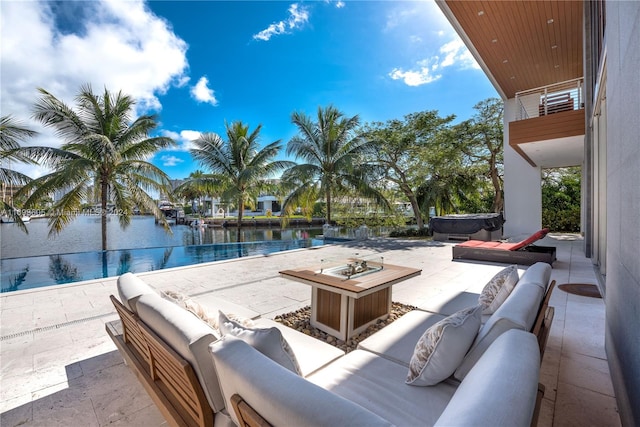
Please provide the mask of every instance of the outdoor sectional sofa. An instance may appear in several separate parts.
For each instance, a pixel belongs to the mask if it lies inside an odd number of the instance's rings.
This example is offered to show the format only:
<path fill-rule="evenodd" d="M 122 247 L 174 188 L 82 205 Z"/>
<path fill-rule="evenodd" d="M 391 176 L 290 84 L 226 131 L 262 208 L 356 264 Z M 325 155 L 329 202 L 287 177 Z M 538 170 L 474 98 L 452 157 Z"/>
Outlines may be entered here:
<path fill-rule="evenodd" d="M 427 329 L 448 317 L 444 314 L 414 310 L 362 341 L 358 349 L 346 354 L 332 346 L 267 319 L 255 319 L 255 327 L 245 329 L 248 335 L 229 333 L 221 338 L 219 332 L 182 307 L 169 301 L 132 274 L 122 275 L 118 281 L 119 298 L 111 297 L 121 319 L 107 324 L 107 329 L 127 363 L 136 374 L 171 425 L 277 425 L 333 426 L 338 425 L 458 425 L 524 426 L 535 425 L 544 388 L 538 384 L 541 356 L 553 315 L 553 308 L 548 306 L 550 291 L 550 265 L 539 263 L 526 270 L 504 302 L 490 315 L 484 315 L 474 329 L 470 329 L 472 344 L 463 350 L 452 374 L 428 387 L 405 384 L 415 345 Z M 272 349 L 256 344 L 254 334 L 284 336 L 299 366 L 293 369 L 269 353 Z M 445 353 L 436 363 L 450 364 L 452 359 Z M 445 345 L 456 347 L 458 343 L 452 340 Z M 468 309 L 475 316 L 480 310 Z"/>

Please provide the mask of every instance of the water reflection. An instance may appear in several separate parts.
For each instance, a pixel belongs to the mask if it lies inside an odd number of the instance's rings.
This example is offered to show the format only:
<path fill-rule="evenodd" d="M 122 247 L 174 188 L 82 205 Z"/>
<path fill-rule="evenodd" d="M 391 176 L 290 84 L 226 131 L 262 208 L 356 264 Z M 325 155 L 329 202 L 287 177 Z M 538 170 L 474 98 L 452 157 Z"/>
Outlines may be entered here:
<path fill-rule="evenodd" d="M 211 227 L 207 228 L 195 227 L 183 233 L 182 238 L 182 242 L 184 246 L 195 245 L 204 245 L 222 243 L 228 243 L 266 241 L 297 239 L 307 239 L 322 234 L 322 228 L 308 229 L 310 228 L 291 229 L 269 228 L 265 229 L 251 228 L 231 228 Z"/>
<path fill-rule="evenodd" d="M 155 269 L 162 269 L 167 268 L 168 264 L 169 264 L 170 258 L 173 252 L 173 247 L 169 247 L 164 249 L 162 256 L 157 264 Z M 127 272 L 132 270 L 128 269 Z"/>
<path fill-rule="evenodd" d="M 120 253 L 120 257 L 118 266 L 117 271 L 117 275 L 121 275 L 131 270 L 132 258 L 131 252 L 129 250 L 125 250 Z"/>
<path fill-rule="evenodd" d="M 9 284 L 0 291 L 7 292 L 19 290 L 114 276 L 130 272 L 136 273 L 161 269 L 270 253 L 319 245 L 323 244 L 322 240 L 306 239 L 288 239 L 241 243 L 237 242 L 197 245 L 85 252 L 68 254 L 6 259 L 0 260 L 0 282 Z M 277 232 L 271 234 L 267 233 L 270 237 L 275 237 Z"/>
<path fill-rule="evenodd" d="M 27 265 L 22 271 L 14 276 L 10 276 L 8 279 L 9 286 L 1 289 L 1 292 L 9 292 L 18 290 L 25 280 L 26 276 L 29 271 L 29 266 Z"/>
<path fill-rule="evenodd" d="M 78 268 L 69 262 L 63 259 L 61 255 L 49 256 L 49 273 L 51 278 L 58 284 L 63 284 L 82 280 L 81 276 L 78 273 Z"/>

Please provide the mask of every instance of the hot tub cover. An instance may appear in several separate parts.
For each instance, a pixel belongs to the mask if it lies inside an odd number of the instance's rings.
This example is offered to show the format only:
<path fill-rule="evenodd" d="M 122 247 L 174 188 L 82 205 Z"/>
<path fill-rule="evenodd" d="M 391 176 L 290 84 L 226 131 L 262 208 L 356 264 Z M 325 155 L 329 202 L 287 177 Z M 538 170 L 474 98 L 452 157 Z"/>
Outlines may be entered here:
<path fill-rule="evenodd" d="M 429 228 L 432 233 L 436 232 L 446 234 L 472 234 L 481 230 L 494 231 L 500 230 L 505 221 L 502 213 L 478 213 L 474 214 L 458 214 L 432 217 L 429 221 Z"/>

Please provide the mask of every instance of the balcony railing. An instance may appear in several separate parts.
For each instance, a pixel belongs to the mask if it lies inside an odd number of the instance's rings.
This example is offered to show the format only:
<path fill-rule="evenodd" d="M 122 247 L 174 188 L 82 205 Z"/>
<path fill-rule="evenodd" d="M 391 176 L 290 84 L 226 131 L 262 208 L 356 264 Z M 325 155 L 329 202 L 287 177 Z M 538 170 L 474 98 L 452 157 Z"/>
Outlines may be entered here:
<path fill-rule="evenodd" d="M 552 85 L 515 93 L 515 98 L 517 107 L 515 120 L 524 120 L 556 113 L 567 111 L 579 110 L 584 108 L 583 93 L 583 79 L 579 78 Z"/>

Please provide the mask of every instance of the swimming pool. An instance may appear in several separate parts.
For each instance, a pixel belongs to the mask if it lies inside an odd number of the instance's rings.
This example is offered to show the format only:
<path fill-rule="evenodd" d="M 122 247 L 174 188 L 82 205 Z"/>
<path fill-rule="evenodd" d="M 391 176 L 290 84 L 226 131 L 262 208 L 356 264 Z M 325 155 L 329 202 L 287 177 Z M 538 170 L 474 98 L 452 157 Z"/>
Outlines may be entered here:
<path fill-rule="evenodd" d="M 183 246 L 178 246 L 86 252 L 5 259 L 0 260 L 0 293 L 48 286 L 121 275 L 127 272 L 137 273 L 175 267 L 185 266 L 208 262 L 258 255 L 323 245 L 323 239 L 296 239 L 292 240 L 264 241 Z"/>

